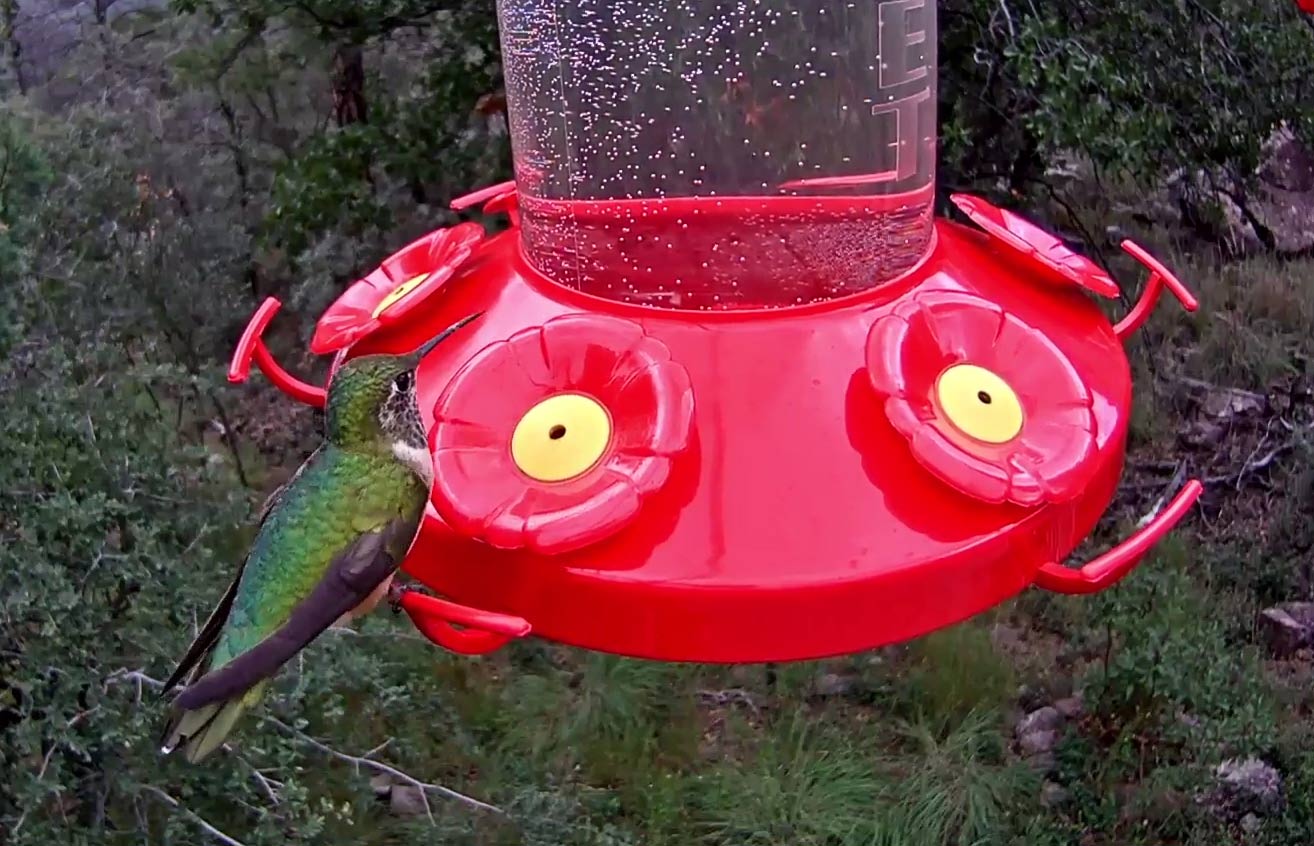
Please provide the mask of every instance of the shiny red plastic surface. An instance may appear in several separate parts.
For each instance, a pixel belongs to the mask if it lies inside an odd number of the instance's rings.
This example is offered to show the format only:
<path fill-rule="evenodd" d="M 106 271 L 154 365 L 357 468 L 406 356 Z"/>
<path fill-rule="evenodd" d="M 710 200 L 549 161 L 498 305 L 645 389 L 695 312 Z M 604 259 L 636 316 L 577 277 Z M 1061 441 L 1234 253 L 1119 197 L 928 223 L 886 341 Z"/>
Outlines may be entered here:
<path fill-rule="evenodd" d="M 1087 258 L 1072 251 L 1061 240 L 1014 213 L 994 206 L 977 197 L 956 193 L 950 198 L 960 210 L 1004 245 L 1016 252 L 1020 258 L 1034 266 L 1041 276 L 1061 284 L 1072 283 L 1105 297 L 1116 298 L 1120 292 L 1118 286 L 1108 274 Z"/>
<path fill-rule="evenodd" d="M 500 648 L 514 638 L 522 637 L 530 633 L 531 627 L 524 619 L 467 608 L 417 591 L 404 591 L 399 603 L 417 629 L 431 641 L 454 652 L 470 655 L 485 654 Z"/>
<path fill-rule="evenodd" d="M 655 309 L 589 296 L 546 279 L 524 261 L 517 228 L 484 242 L 421 307 L 361 338 L 347 355 L 409 351 L 462 316 L 482 310 L 484 318 L 438 347 L 421 364 L 416 381 L 440 476 L 424 526 L 403 566 L 446 600 L 408 598 L 408 611 L 430 639 L 459 652 L 481 652 L 523 632 L 607 652 L 657 659 L 726 662 L 805 659 L 851 652 L 906 639 L 961 621 L 1035 584 L 1068 593 L 1102 589 L 1125 575 L 1196 500 L 1199 485 L 1189 485 L 1159 518 L 1112 552 L 1077 570 L 1058 565 L 1098 522 L 1120 478 L 1131 399 L 1130 373 L 1120 337 L 1074 278 L 1067 287 L 1041 277 L 1010 240 L 938 220 L 932 250 L 910 273 L 862 294 L 790 308 L 712 311 Z M 579 475 L 561 482 L 536 482 L 510 456 L 514 431 L 535 404 L 566 392 L 606 408 L 607 448 Z M 976 365 L 1001 378 L 1016 399 L 1016 421 L 989 444 L 965 436 L 976 425 L 943 398 L 945 367 Z M 1154 273 L 1181 298 L 1175 278 Z"/>
<path fill-rule="evenodd" d="M 1144 555 L 1180 521 L 1203 493 L 1203 485 L 1196 479 L 1186 484 L 1162 512 L 1158 514 L 1132 537 L 1090 563 L 1080 568 L 1066 568 L 1054 563 L 1044 564 L 1037 575 L 1036 585 L 1051 591 L 1068 594 L 1086 594 L 1098 592 L 1114 584 L 1139 564 Z"/>
<path fill-rule="evenodd" d="M 249 377 L 251 365 L 253 361 L 279 389 L 295 400 L 317 407 L 323 407 L 326 399 L 324 388 L 306 383 L 290 374 L 274 358 L 262 338 L 263 333 L 281 307 L 281 301 L 269 296 L 262 304 L 249 321 L 235 349 L 228 372 L 228 380 L 233 383 L 244 383 Z"/>
<path fill-rule="evenodd" d="M 674 462 L 689 446 L 693 399 L 687 371 L 673 360 L 663 342 L 646 335 L 639 323 L 602 315 L 571 314 L 523 330 L 478 352 L 450 381 L 435 403 L 431 440 L 435 472 L 433 503 L 444 520 L 462 534 L 505 550 L 528 548 L 547 555 L 579 549 L 606 538 L 638 517 L 644 499 L 664 486 Z M 536 403 L 562 393 L 591 396 L 610 410 L 614 431 L 612 446 L 578 478 L 547 484 L 528 478 L 516 465 L 506 443 L 522 415 Z"/>
<path fill-rule="evenodd" d="M 349 287 L 332 305 L 319 320 L 311 344 L 312 353 L 323 354 L 345 349 L 358 340 L 383 327 L 402 320 L 444 284 L 470 256 L 475 247 L 485 236 L 483 228 L 475 223 L 464 223 L 451 228 L 438 229 L 416 240 L 388 258 L 375 270 Z"/>

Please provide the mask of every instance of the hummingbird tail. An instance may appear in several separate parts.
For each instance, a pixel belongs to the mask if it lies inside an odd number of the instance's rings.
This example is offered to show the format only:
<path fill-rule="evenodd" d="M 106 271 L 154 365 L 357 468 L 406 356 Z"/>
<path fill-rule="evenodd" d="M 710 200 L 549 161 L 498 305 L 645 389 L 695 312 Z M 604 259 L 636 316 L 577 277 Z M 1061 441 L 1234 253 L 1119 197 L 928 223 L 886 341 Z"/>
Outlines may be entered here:
<path fill-rule="evenodd" d="M 186 760 L 194 764 L 198 763 L 222 746 L 242 715 L 262 697 L 264 685 L 260 684 L 241 695 L 225 702 L 210 704 L 197 709 L 178 713 L 165 729 L 162 751 L 169 754 L 181 746 Z"/>

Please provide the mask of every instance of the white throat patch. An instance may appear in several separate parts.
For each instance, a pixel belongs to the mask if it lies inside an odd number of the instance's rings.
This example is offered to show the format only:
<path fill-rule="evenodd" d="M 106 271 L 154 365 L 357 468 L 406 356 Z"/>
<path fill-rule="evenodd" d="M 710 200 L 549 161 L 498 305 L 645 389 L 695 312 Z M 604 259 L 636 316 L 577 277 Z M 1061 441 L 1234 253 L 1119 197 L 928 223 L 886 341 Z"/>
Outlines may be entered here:
<path fill-rule="evenodd" d="M 413 446 L 402 441 L 395 441 L 392 445 L 392 452 L 397 459 L 415 472 L 426 485 L 432 485 L 433 479 L 432 456 L 427 449 Z"/>

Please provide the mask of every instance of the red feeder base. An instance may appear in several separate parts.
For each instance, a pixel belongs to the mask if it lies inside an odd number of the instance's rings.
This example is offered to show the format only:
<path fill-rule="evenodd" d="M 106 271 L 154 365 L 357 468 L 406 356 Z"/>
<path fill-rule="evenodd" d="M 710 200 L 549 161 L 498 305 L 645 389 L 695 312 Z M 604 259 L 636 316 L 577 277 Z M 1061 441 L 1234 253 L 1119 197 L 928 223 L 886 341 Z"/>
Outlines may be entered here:
<path fill-rule="evenodd" d="M 518 227 L 488 240 L 417 309 L 359 339 L 346 355 L 409 351 L 469 313 L 484 315 L 436 348 L 421 364 L 417 381 L 438 475 L 429 513 L 404 567 L 445 600 L 411 601 L 405 607 L 428 637 L 459 652 L 485 652 L 526 633 L 590 649 L 652 659 L 712 662 L 786 661 L 849 653 L 915 637 L 973 616 L 1033 585 L 1070 594 L 1097 591 L 1120 579 L 1185 514 L 1202 490 L 1194 481 L 1150 524 L 1111 552 L 1078 570 L 1059 565 L 1101 519 L 1121 475 L 1131 400 L 1130 372 L 1121 340 L 1144 320 L 1165 285 L 1192 310 L 1196 304 L 1172 275 L 1135 245 L 1126 245 L 1154 274 L 1133 314 L 1114 327 L 1080 287 L 1108 295 L 1117 288 L 1098 270 L 1020 220 L 970 197 L 958 200 L 990 234 L 940 220 L 926 260 L 902 277 L 871 291 L 828 302 L 758 311 L 679 311 L 638 306 L 588 296 L 545 279 L 522 256 Z"/>

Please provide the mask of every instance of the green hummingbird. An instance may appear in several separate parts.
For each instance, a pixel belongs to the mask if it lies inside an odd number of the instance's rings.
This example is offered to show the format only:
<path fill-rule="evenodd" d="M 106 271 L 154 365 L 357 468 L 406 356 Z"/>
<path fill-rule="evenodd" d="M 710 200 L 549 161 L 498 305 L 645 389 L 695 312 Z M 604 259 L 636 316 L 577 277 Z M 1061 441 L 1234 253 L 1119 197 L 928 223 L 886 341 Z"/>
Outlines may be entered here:
<path fill-rule="evenodd" d="M 336 621 L 358 617 L 373 609 L 389 589 L 393 575 L 416 535 L 434 475 L 416 395 L 415 370 L 421 358 L 454 332 L 477 318 L 478 313 L 455 324 L 408 356 L 368 355 L 346 361 L 331 379 L 326 398 L 326 440 L 262 507 L 256 538 L 233 582 L 165 684 L 164 694 L 174 689 L 186 675 L 188 683 L 176 698 L 161 743 L 166 755 L 182 745 L 187 759 L 195 764 L 221 746 L 242 714 L 259 701 L 269 680 L 290 659 Z"/>

